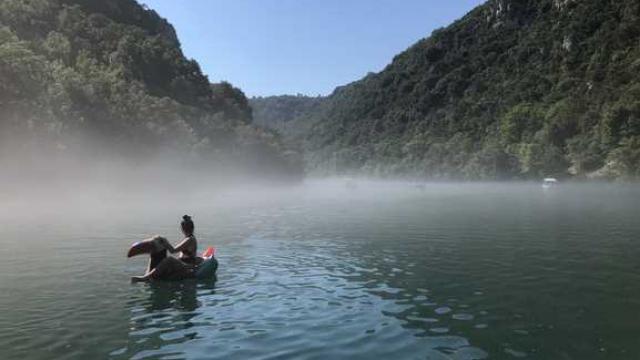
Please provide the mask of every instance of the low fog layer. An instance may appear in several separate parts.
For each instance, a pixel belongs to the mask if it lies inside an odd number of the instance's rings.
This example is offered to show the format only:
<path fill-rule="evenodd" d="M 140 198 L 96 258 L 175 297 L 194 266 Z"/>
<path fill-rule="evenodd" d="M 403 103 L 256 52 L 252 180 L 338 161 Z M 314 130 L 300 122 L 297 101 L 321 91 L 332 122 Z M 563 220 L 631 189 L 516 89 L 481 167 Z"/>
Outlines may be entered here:
<path fill-rule="evenodd" d="M 60 203 L 84 197 L 96 198 L 95 194 L 156 194 L 164 196 L 206 186 L 210 188 L 240 181 L 294 181 L 303 175 L 299 154 L 282 143 L 275 134 L 252 125 L 252 113 L 243 91 L 226 82 L 211 84 L 196 61 L 185 57 L 173 27 L 155 12 L 133 0 L 113 2 L 44 0 L 35 2 L 4 0 L 0 2 L 0 155 L 0 198 L 3 202 L 53 199 Z"/>
<path fill-rule="evenodd" d="M 569 192 L 589 188 L 614 189 L 622 185 L 584 184 L 561 183 L 556 189 L 544 190 L 539 182 L 482 183 L 430 182 L 407 180 L 386 181 L 363 178 L 349 178 L 341 177 L 292 181 L 275 181 L 233 166 L 221 164 L 208 168 L 206 161 L 199 162 L 160 152 L 144 161 L 102 156 L 96 158 L 76 153 L 71 156 L 47 156 L 28 154 L 18 154 L 2 158 L 2 168 L 11 170 L 0 173 L 0 217 L 6 221 L 34 221 L 38 223 L 76 218 L 96 220 L 139 217 L 156 214 L 198 213 L 201 209 L 253 206 L 280 206 L 284 204 L 299 206 L 321 203 L 328 207 L 351 200 L 367 203 L 371 201 L 411 202 L 424 197 L 479 198 L 486 196 L 520 199 L 524 195 L 538 197 L 552 197 L 561 192 L 566 197 Z M 575 200 L 579 200 L 582 193 L 576 192 Z"/>
<path fill-rule="evenodd" d="M 136 209 L 140 211 L 165 211 L 188 212 L 192 202 L 201 202 L 202 193 L 209 196 L 223 190 L 264 186 L 277 188 L 293 186 L 300 182 L 300 177 L 282 172 L 277 167 L 267 168 L 259 156 L 254 157 L 244 156 L 240 158 L 232 154 L 219 152 L 210 156 L 178 151 L 174 149 L 160 147 L 153 151 L 139 152 L 101 147 L 89 141 L 74 141 L 72 146 L 56 145 L 46 141 L 39 142 L 31 138 L 13 138 L 0 141 L 0 211 L 0 217 L 7 219 L 27 218 L 43 220 L 68 217 L 115 216 Z"/>

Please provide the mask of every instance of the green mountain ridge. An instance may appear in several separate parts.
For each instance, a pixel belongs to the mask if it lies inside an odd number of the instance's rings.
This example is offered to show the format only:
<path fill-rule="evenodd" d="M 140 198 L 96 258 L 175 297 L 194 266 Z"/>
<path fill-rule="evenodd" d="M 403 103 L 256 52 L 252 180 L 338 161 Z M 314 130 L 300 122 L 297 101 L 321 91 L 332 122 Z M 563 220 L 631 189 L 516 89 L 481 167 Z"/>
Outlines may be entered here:
<path fill-rule="evenodd" d="M 286 121 L 291 124 L 304 123 L 310 130 L 304 129 L 307 166 L 310 173 L 327 174 L 351 173 L 384 176 L 404 176 L 438 179 L 537 179 L 544 176 L 599 178 L 637 178 L 640 173 L 640 3 L 632 0 L 490 0 L 447 27 L 436 31 L 397 56 L 384 70 L 337 89 L 312 110 Z M 263 122 L 260 114 L 269 113 L 267 97 L 258 108 L 256 121 Z"/>
<path fill-rule="evenodd" d="M 277 135 L 252 125 L 252 111 L 243 92 L 227 83 L 210 84 L 196 61 L 184 57 L 174 28 L 154 11 L 131 0 L 1 0 L 0 5 L 0 146 L 0 156 L 5 166 L 33 170 L 42 169 L 37 175 L 49 175 L 59 164 L 117 159 L 135 164 L 144 164 L 156 158 L 172 158 L 177 167 L 188 166 L 219 174 L 233 166 L 237 171 L 269 176 L 301 176 L 300 159 L 282 143 Z M 41 159 L 50 159 L 51 166 Z"/>
<path fill-rule="evenodd" d="M 326 98 L 319 96 L 313 97 L 301 95 L 282 95 L 280 96 L 256 97 L 249 99 L 249 104 L 253 111 L 255 125 L 275 130 L 286 138 L 301 141 L 308 133 L 313 125 L 315 120 L 325 107 Z"/>

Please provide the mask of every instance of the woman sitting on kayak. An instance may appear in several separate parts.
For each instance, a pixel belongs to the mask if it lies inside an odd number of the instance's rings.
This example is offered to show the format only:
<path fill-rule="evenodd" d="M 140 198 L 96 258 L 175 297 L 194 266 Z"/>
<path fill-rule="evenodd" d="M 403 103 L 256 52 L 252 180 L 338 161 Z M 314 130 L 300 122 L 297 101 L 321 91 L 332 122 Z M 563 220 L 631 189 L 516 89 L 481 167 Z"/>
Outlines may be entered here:
<path fill-rule="evenodd" d="M 194 235 L 194 224 L 190 216 L 184 215 L 181 224 L 181 229 L 185 237 L 177 246 L 173 247 L 167 239 L 159 236 L 143 241 L 144 246 L 148 246 L 152 247 L 150 254 L 151 258 L 145 276 L 140 276 L 132 277 L 132 281 L 165 280 L 178 280 L 195 277 L 196 268 L 203 260 L 197 256 L 197 241 Z M 167 256 L 167 251 L 174 253 L 180 253 L 179 259 L 171 256 Z"/>

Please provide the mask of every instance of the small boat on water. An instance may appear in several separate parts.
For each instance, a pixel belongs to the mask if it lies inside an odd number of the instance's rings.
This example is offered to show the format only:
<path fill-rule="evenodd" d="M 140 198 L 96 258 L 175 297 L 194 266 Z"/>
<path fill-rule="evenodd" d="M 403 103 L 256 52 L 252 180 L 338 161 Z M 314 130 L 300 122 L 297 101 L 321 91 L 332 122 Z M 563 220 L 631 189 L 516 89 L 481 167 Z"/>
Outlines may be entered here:
<path fill-rule="evenodd" d="M 555 178 L 545 178 L 543 181 L 542 187 L 545 189 L 548 189 L 557 186 L 559 183 L 557 179 Z"/>

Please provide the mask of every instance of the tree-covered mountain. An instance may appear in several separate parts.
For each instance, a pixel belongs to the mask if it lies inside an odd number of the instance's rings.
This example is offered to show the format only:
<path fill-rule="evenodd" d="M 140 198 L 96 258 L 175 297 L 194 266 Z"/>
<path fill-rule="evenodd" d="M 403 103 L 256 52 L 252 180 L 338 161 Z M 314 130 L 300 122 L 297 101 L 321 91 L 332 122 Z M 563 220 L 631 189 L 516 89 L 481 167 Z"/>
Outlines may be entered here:
<path fill-rule="evenodd" d="M 132 0 L 0 0 L 0 154 L 3 159 L 20 157 L 20 165 L 30 158 L 21 154 L 58 159 L 76 158 L 81 155 L 96 160 L 117 157 L 142 163 L 159 154 L 176 157 L 183 164 L 193 163 L 196 167 L 215 169 L 220 164 L 233 164 L 260 174 L 300 174 L 300 163 L 296 155 L 285 148 L 276 135 L 251 125 L 252 113 L 244 93 L 227 83 L 211 84 L 201 71 L 196 61 L 185 58 L 173 27 L 156 13 Z"/>
<path fill-rule="evenodd" d="M 325 97 L 311 97 L 298 94 L 299 95 L 288 95 L 261 97 L 254 97 L 248 100 L 253 112 L 254 120 L 254 124 L 262 127 L 275 130 L 289 140 L 303 138 L 309 132 L 315 121 L 319 118 L 323 108 Z"/>
<path fill-rule="evenodd" d="M 313 129 L 307 135 L 307 160 L 311 170 L 328 173 L 356 172 L 383 175 L 404 175 L 435 178 L 487 179 L 518 178 L 538 178 L 544 176 L 637 177 L 640 173 L 640 2 L 631 0 L 490 0 L 446 28 L 437 30 L 399 55 L 382 71 L 340 88 L 327 98 L 320 112 L 312 116 Z"/>

